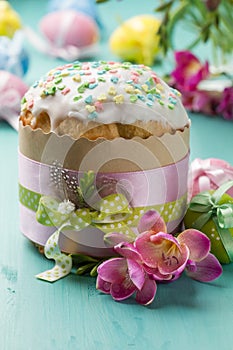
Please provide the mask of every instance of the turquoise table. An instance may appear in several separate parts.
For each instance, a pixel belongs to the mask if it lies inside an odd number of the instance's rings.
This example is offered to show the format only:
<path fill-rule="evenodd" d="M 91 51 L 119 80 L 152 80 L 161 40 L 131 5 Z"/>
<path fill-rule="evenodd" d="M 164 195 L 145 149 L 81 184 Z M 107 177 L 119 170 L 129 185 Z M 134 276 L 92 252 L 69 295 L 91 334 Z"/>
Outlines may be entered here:
<path fill-rule="evenodd" d="M 33 278 L 35 274 L 51 267 L 51 262 L 42 257 L 27 239 L 22 236 L 19 230 L 19 223 L 17 189 L 17 133 L 6 123 L 0 121 L 0 233 L 1 237 L 0 260 L 0 350 L 77 350 L 120 350 L 127 349 L 194 350 L 198 349 L 215 350 L 228 350 L 233 348 L 233 264 L 224 266 L 222 276 L 212 283 L 204 284 L 190 280 L 184 276 L 174 283 L 159 285 L 156 300 L 148 307 L 141 307 L 131 299 L 121 303 L 114 302 L 110 297 L 102 294 L 95 290 L 95 279 L 71 275 L 53 285 Z M 233 164 L 233 123 L 219 118 L 211 118 L 203 115 L 189 114 L 192 121 L 191 148 L 191 159 L 214 157 L 221 158 Z M 122 19 L 140 13 L 151 12 L 156 1 L 124 0 L 120 2 L 112 0 L 111 3 L 99 5 L 99 11 L 105 26 L 105 34 L 117 26 L 117 18 L 121 15 Z M 46 11 L 47 0 L 16 0 L 10 2 L 20 14 L 25 24 L 29 25 L 36 29 L 38 21 Z M 31 66 L 25 80 L 29 85 L 39 76 L 60 62 L 42 55 L 30 46 Z M 97 58 L 113 59 L 107 45 L 107 33 L 101 44 L 101 52 Z"/>

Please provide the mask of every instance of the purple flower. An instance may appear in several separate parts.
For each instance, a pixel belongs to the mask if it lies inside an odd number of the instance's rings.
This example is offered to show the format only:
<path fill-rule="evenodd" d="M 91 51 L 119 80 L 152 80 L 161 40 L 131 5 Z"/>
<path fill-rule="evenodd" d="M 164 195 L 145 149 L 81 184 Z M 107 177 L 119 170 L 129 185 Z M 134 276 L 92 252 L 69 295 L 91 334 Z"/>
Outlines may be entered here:
<path fill-rule="evenodd" d="M 203 65 L 195 55 L 188 51 L 176 51 L 175 54 L 176 68 L 172 71 L 171 75 L 174 79 L 173 82 L 176 87 L 183 93 L 189 91 L 195 91 L 199 82 L 209 76 L 209 66 L 207 62 Z"/>
<path fill-rule="evenodd" d="M 176 237 L 168 234 L 164 221 L 156 211 L 150 210 L 142 216 L 138 225 L 138 230 L 139 234 L 134 242 L 121 242 L 123 238 L 121 234 L 114 233 L 108 236 L 108 241 L 119 242 L 114 248 L 121 257 L 114 258 L 106 261 L 98 267 L 97 288 L 107 294 L 111 294 L 114 300 L 123 300 L 131 296 L 136 292 L 136 301 L 144 305 L 151 303 L 154 299 L 157 288 L 156 281 L 171 281 L 177 279 L 182 273 L 185 270 L 189 277 L 204 282 L 211 281 L 219 277 L 222 272 L 221 266 L 217 259 L 210 253 L 210 241 L 207 236 L 195 229 L 189 229 L 184 231 Z"/>
<path fill-rule="evenodd" d="M 221 95 L 213 92 L 202 91 L 200 90 L 195 90 L 197 91 L 184 92 L 182 95 L 182 101 L 185 107 L 191 111 L 196 112 L 200 112 L 204 113 L 208 115 L 216 115 L 217 113 L 217 108 L 219 104 L 221 99 Z"/>
<path fill-rule="evenodd" d="M 217 111 L 218 113 L 223 115 L 224 118 L 229 120 L 233 120 L 233 87 L 228 87 L 224 89 L 221 101 L 217 109 Z"/>

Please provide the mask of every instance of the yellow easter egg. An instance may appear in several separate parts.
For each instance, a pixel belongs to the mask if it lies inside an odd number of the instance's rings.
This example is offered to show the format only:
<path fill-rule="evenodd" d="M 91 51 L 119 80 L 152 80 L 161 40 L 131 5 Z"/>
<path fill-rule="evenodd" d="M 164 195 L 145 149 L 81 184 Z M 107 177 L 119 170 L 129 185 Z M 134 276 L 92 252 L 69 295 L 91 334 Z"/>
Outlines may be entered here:
<path fill-rule="evenodd" d="M 154 58 L 159 51 L 159 37 L 157 33 L 161 23 L 158 19 L 151 15 L 141 15 L 139 16 L 135 16 L 124 22 L 113 32 L 109 40 L 109 43 L 111 51 L 122 59 L 124 60 L 131 61 L 141 64 L 149 65 L 149 66 L 153 64 Z"/>
<path fill-rule="evenodd" d="M 211 242 L 211 251 L 218 259 L 221 263 L 226 264 L 227 264 L 231 262 L 222 241 L 219 235 L 218 231 L 214 222 L 211 218 L 200 230 L 202 232 L 206 234 L 210 240 Z M 187 229 L 193 227 L 193 223 L 199 218 L 202 213 L 193 211 L 193 210 L 188 209 L 184 219 L 185 228 Z M 228 203 L 233 203 L 233 198 L 228 195 L 229 194 L 224 194 L 219 202 L 219 204 Z M 232 250 L 233 248 L 233 228 L 229 228 L 229 231 L 231 235 L 232 239 Z"/>
<path fill-rule="evenodd" d="M 16 12 L 15 12 L 7 1 L 2 0 L 1 2 L 0 0 L 0 35 L 2 36 L 6 36 L 12 38 L 16 30 L 20 29 L 22 27 L 21 23 L 20 18 Z"/>

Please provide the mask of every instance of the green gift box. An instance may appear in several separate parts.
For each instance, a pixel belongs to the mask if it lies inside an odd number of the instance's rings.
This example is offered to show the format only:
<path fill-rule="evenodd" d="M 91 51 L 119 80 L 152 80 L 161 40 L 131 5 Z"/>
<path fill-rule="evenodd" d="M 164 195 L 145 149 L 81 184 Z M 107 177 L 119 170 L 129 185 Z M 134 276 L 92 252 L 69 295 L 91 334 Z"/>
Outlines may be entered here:
<path fill-rule="evenodd" d="M 215 191 L 204 191 L 193 197 L 189 204 L 187 212 L 184 219 L 185 228 L 194 228 L 200 230 L 208 236 L 211 242 L 211 251 L 218 259 L 222 263 L 227 264 L 233 262 L 233 198 L 224 192 L 228 191 L 233 185 L 233 180 L 225 183 Z"/>

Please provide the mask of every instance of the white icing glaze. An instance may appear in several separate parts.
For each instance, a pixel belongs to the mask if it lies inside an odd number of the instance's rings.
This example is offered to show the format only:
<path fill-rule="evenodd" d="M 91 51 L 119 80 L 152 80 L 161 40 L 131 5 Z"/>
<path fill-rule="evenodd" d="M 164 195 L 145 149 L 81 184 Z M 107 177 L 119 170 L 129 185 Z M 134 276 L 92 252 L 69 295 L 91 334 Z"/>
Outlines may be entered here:
<path fill-rule="evenodd" d="M 25 97 L 22 102 L 22 116 L 26 110 L 30 110 L 35 118 L 43 111 L 47 112 L 51 120 L 51 131 L 55 130 L 59 122 L 67 117 L 75 117 L 81 121 L 86 122 L 93 120 L 99 123 L 109 124 L 115 122 L 125 124 L 131 124 L 138 120 L 143 121 L 158 121 L 165 125 L 168 123 L 173 129 L 182 129 L 190 123 L 186 112 L 179 97 L 180 95 L 176 90 L 172 89 L 163 81 L 148 67 L 126 63 L 102 62 L 92 62 L 86 63 L 77 62 L 53 69 L 43 78 L 32 86 L 25 95 Z"/>

